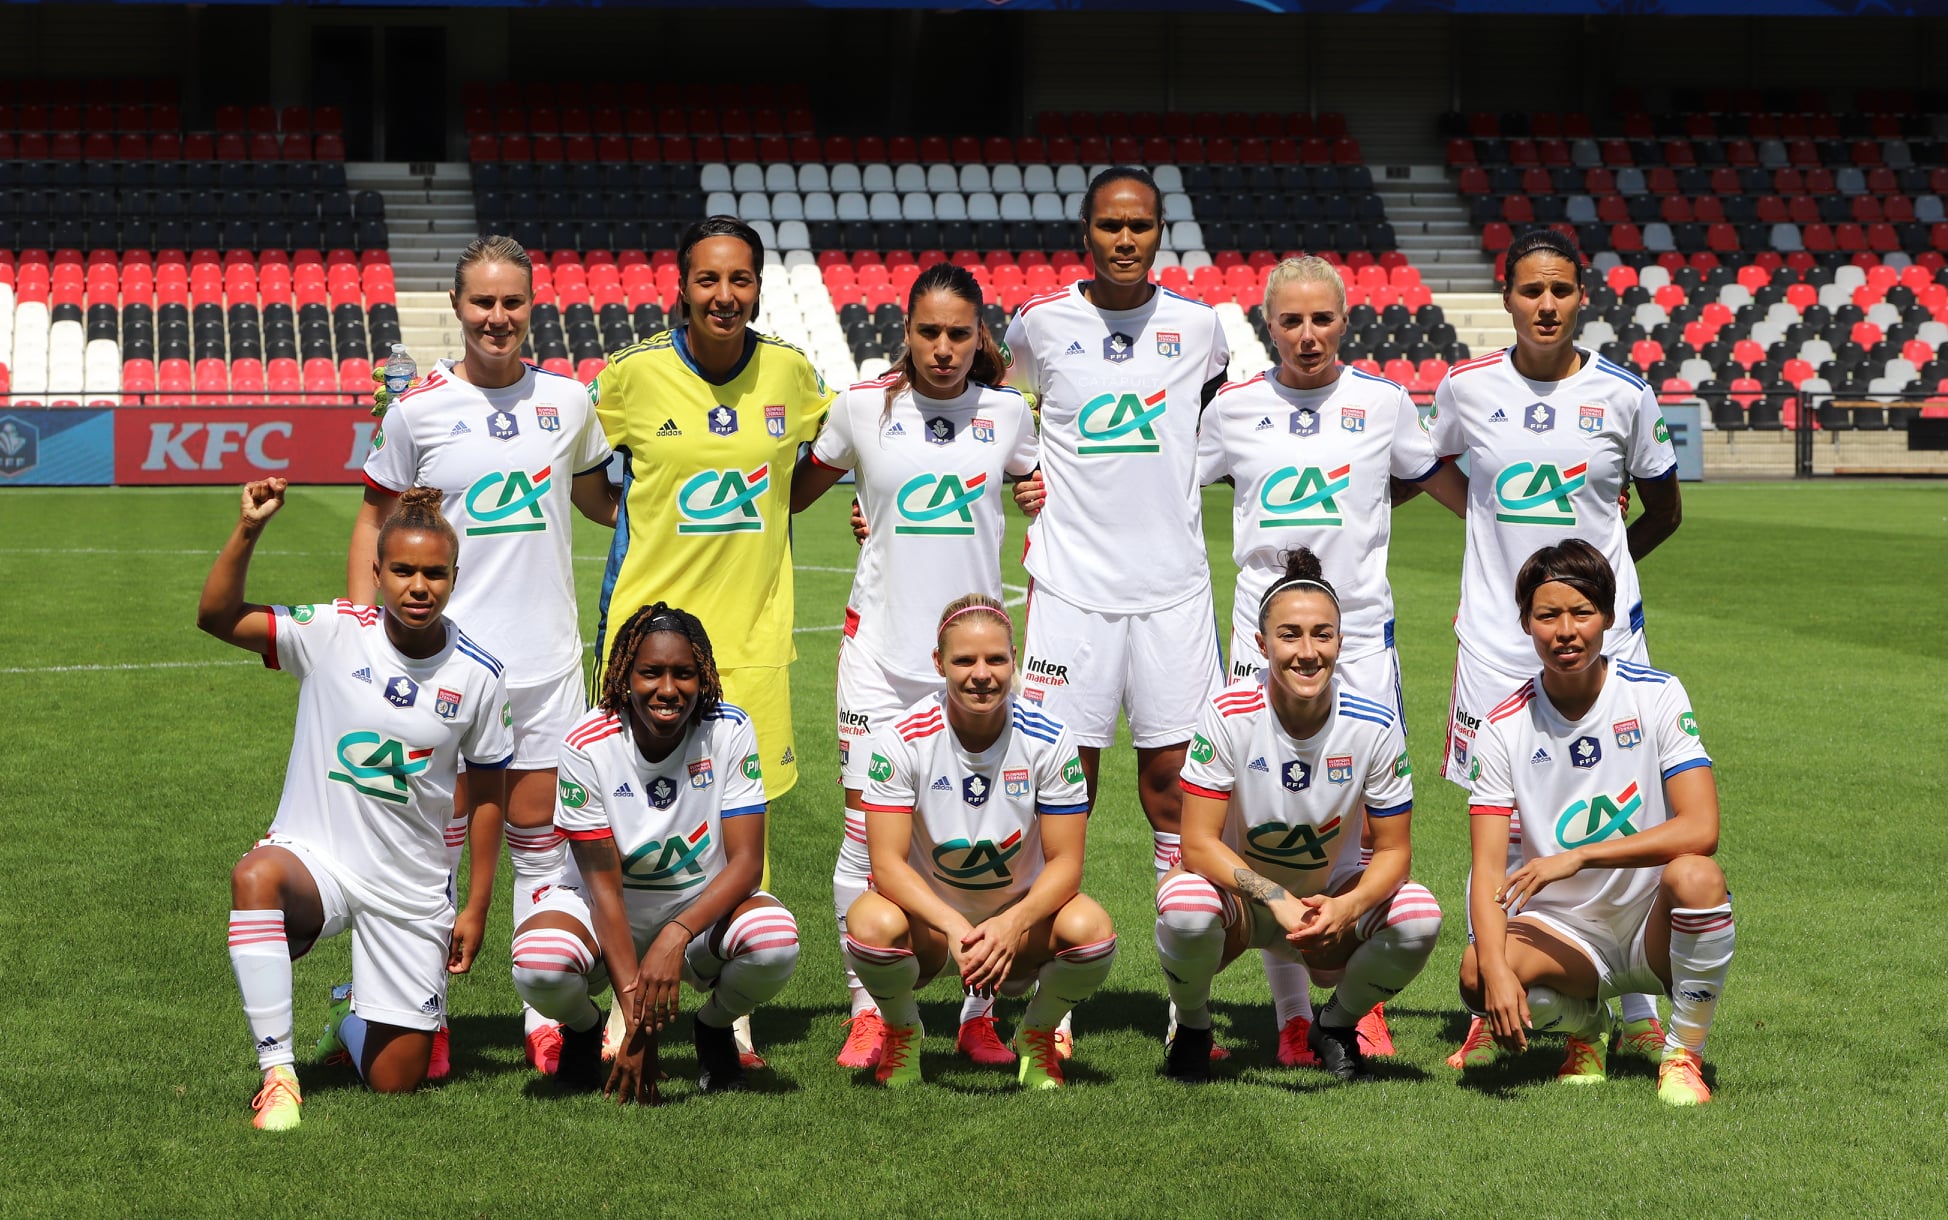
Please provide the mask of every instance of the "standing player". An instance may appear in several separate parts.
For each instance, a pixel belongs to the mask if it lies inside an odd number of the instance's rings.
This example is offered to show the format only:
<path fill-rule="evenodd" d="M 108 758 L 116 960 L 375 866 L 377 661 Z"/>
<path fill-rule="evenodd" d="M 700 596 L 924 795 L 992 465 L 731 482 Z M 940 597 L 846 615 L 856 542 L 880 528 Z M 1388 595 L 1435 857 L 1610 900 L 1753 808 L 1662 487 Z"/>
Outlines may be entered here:
<path fill-rule="evenodd" d="M 1736 929 L 1725 875 L 1714 859 L 1721 821 L 1715 783 L 1685 688 L 1674 676 L 1602 653 L 1617 603 L 1616 577 L 1599 549 L 1575 538 L 1531 554 L 1513 582 L 1519 616 L 1543 667 L 1490 713 L 1473 746 L 1479 766 L 1471 797 L 1473 939 L 1459 974 L 1463 1001 L 1486 1021 L 1498 1047 L 1524 1050 L 1529 1030 L 1567 1033 L 1569 1050 L 1558 1078 L 1582 1085 L 1604 1081 L 1611 1020 L 1605 997 L 1657 988 L 1671 997 L 1671 1022 L 1662 1046 L 1658 1094 L 1668 1104 L 1689 1106 L 1710 1101 L 1700 1057 L 1733 956 Z M 1505 868 L 1511 818 L 1521 819 L 1520 865 Z"/>
<path fill-rule="evenodd" d="M 908 294 L 906 351 L 894 372 L 841 394 L 792 481 L 792 511 L 808 507 L 847 471 L 856 469 L 859 501 L 866 519 L 880 525 L 865 539 L 846 613 L 838 667 L 837 728 L 846 815 L 833 882 L 834 904 L 843 938 L 846 912 L 870 884 L 861 792 L 868 777 L 865 738 L 940 684 L 929 633 L 941 589 L 968 588 L 998 599 L 1002 592 L 999 553 L 1004 533 L 1002 480 L 1031 472 L 1038 454 L 1033 418 L 1021 394 L 999 387 L 1004 360 L 979 317 L 983 294 L 965 268 L 942 262 L 921 273 Z M 869 994 L 850 976 L 852 1019 L 838 1063 L 851 1069 L 873 1066 L 884 1026 Z M 995 1034 L 991 996 L 969 996 L 957 1042 L 979 1064 L 1012 1063 L 1015 1057 Z"/>
<path fill-rule="evenodd" d="M 708 636 L 694 616 L 659 603 L 639 609 L 618 629 L 597 705 L 572 728 L 562 749 L 557 826 L 573 844 L 573 859 L 517 933 L 513 947 L 514 983 L 526 1002 L 563 1026 L 559 1079 L 564 1086 L 592 1090 L 600 1081 L 602 1017 L 591 996 L 612 980 L 627 1024 L 608 1084 L 622 1102 L 657 1100 L 653 1064 L 645 1061 L 654 1033 L 675 1021 L 681 981 L 710 994 L 693 1018 L 693 1036 L 704 1092 L 747 1089 L 731 1024 L 780 992 L 793 973 L 799 952 L 796 923 L 786 909 L 760 888 L 767 803 L 757 742 L 748 716 L 724 700 Z"/>
<path fill-rule="evenodd" d="M 295 733 L 283 791 L 270 831 L 233 869 L 228 947 L 264 1080 L 253 1104 L 257 1128 L 282 1131 L 299 1125 L 301 1097 L 294 1069 L 292 963 L 321 939 L 352 931 L 353 977 L 349 1001 L 335 1004 L 329 1044 L 345 1049 L 371 1087 L 382 1092 L 410 1092 L 427 1076 L 434 1032 L 444 1019 L 447 974 L 467 972 L 483 936 L 491 885 L 469 891 L 467 911 L 455 916 L 445 838 L 459 762 L 487 775 L 507 766 L 513 749 L 501 664 L 442 615 L 457 571 L 458 538 L 439 513 L 440 492 L 418 487 L 405 493 L 378 533 L 374 577 L 379 605 L 256 606 L 243 600 L 249 562 L 260 533 L 284 503 L 285 479 L 252 482 L 243 489 L 240 520 L 209 572 L 198 609 L 199 628 L 300 679 Z M 483 828 L 499 825 L 499 784 L 476 787 L 476 852 L 497 849 Z"/>
<path fill-rule="evenodd" d="M 488 236 L 471 241 L 457 261 L 450 301 L 466 344 L 462 360 L 439 360 L 418 385 L 390 404 L 363 470 L 366 488 L 351 540 L 347 579 L 348 596 L 356 605 L 371 601 L 373 541 L 401 491 L 420 484 L 443 492 L 443 512 L 469 544 L 466 579 L 455 584 L 456 615 L 504 665 L 515 729 L 515 757 L 507 776 L 506 837 L 514 869 L 513 927 L 525 921 L 538 889 L 552 881 L 566 860 L 564 842 L 552 826 L 556 756 L 562 737 L 586 707 L 571 548 L 570 505 L 601 525 L 614 525 L 617 500 L 605 472 L 611 453 L 580 383 L 524 363 L 520 357 L 533 303 L 532 267 L 526 251 L 510 237 Z M 526 1055 L 538 1068 L 554 1063 L 560 1033 L 531 1010 L 524 1012 Z M 469 786 L 463 776 L 448 837 L 456 862 L 471 807 Z M 493 828 L 494 851 L 473 858 L 472 884 L 491 883 L 500 834 Z M 433 1078 L 445 1076 L 449 1061 L 444 1028 L 435 1052 Z"/>
<path fill-rule="evenodd" d="M 1117 941 L 1107 913 L 1080 890 L 1088 807 L 1082 769 L 1063 726 L 1011 694 L 1015 662 L 1012 624 L 998 600 L 974 593 L 948 604 L 939 621 L 935 657 L 946 691 L 927 695 L 871 737 L 864 805 L 873 885 L 848 910 L 844 958 L 875 1000 L 887 1024 L 874 1078 L 890 1088 L 921 1083 L 921 1023 L 914 992 L 949 962 L 969 989 L 1032 995 L 1011 1044 L 1019 1055 L 1018 1080 L 1030 1088 L 1055 1088 L 1065 1083 L 1054 1032 L 1065 1015 L 1102 985 L 1113 963 Z"/>
<path fill-rule="evenodd" d="M 1387 563 L 1395 485 L 1425 491 L 1458 515 L 1466 514 L 1467 481 L 1437 455 L 1405 390 L 1396 383 L 1340 364 L 1337 355 L 1346 330 L 1345 283 L 1331 264 L 1315 256 L 1280 262 L 1266 282 L 1265 316 L 1279 362 L 1274 369 L 1221 389 L 1204 414 L 1199 439 L 1200 481 L 1233 483 L 1233 553 L 1238 568 L 1229 654 L 1232 681 L 1251 679 L 1266 667 L 1255 641 L 1263 628 L 1257 616 L 1265 591 L 1282 578 L 1289 549 L 1300 545 L 1315 554 L 1338 595 L 1343 619 L 1335 671 L 1343 688 L 1391 709 L 1404 727 L 1405 715 Z M 1276 1006 L 1281 1064 L 1307 1063 L 1311 1006 L 1305 964 L 1269 948 L 1262 955 Z M 1367 1054 L 1393 1053 L 1382 1010 L 1377 1009 L 1359 1022 Z"/>
<path fill-rule="evenodd" d="M 604 654 L 609 607 L 632 608 L 660 600 L 693 608 L 718 639 L 726 698 L 747 712 L 756 730 L 769 793 L 773 800 L 793 788 L 797 778 L 788 667 L 796 654 L 793 638 L 794 590 L 789 541 L 790 478 L 799 445 L 814 438 L 833 393 L 800 349 L 750 329 L 758 314 L 763 245 L 755 229 L 732 217 L 715 215 L 688 227 L 677 250 L 685 312 L 685 324 L 617 351 L 589 390 L 608 440 L 624 457 L 621 511 L 603 579 L 596 647 L 598 662 Z M 748 1021 L 738 1022 L 746 1067 L 762 1066 L 749 1038 Z"/>
<path fill-rule="evenodd" d="M 1070 727 L 1093 798 L 1101 750 L 1113 743 L 1119 707 L 1127 713 L 1138 760 L 1139 799 L 1153 830 L 1155 868 L 1159 877 L 1178 860 L 1179 773 L 1202 703 L 1223 683 L 1203 538 L 1196 456 L 1199 414 L 1224 380 L 1230 354 L 1215 310 L 1150 283 L 1164 222 L 1161 192 L 1146 170 L 1118 165 L 1096 174 L 1084 197 L 1080 221 L 1095 277 L 1023 303 L 1006 334 L 1013 361 L 1010 383 L 1039 400 L 1042 452 L 1040 475 L 1017 486 L 1017 500 L 1034 519 L 1024 563 L 1034 580 L 1028 611 L 1024 695 Z"/>
<path fill-rule="evenodd" d="M 1540 544 L 1576 536 L 1599 548 L 1616 574 L 1619 602 L 1626 610 L 1604 643 L 1607 656 L 1647 665 L 1644 612 L 1634 563 L 1677 530 L 1681 512 L 1675 453 L 1653 392 L 1640 378 L 1572 341 L 1585 295 L 1581 257 L 1567 239 L 1550 229 L 1525 232 L 1507 251 L 1503 298 L 1518 337 L 1514 346 L 1453 367 L 1437 389 L 1429 426 L 1437 452 L 1469 458 L 1469 501 L 1457 635 L 1459 640 L 1443 774 L 1465 788 L 1472 781 L 1472 744 L 1490 710 L 1526 679 L 1533 667 L 1531 644 L 1506 611 L 1506 593 L 1522 560 Z M 1663 1043 L 1653 998 L 1629 994 L 1624 999 L 1624 1043 L 1651 1054 Z M 1450 1062 L 1458 1067 L 1493 1053 L 1478 1020 Z M 1645 511 L 1627 529 L 1616 505 L 1631 480 Z"/>
<path fill-rule="evenodd" d="M 1311 551 L 1299 547 L 1259 602 L 1255 642 L 1268 667 L 1217 695 L 1205 706 L 1184 773 L 1184 861 L 1158 886 L 1156 940 L 1178 1021 L 1165 1056 L 1167 1074 L 1190 1083 L 1209 1080 L 1212 1040 L 1209 995 L 1213 976 L 1249 946 L 1299 960 L 1336 991 L 1307 1035 L 1315 1061 L 1344 1081 L 1364 1078 L 1367 1068 L 1355 1025 L 1385 998 L 1397 994 L 1423 969 L 1436 944 L 1442 916 L 1432 893 L 1410 880 L 1412 785 L 1401 720 L 1388 705 L 1358 695 L 1335 677 L 1342 638 L 1340 602 Z M 1371 824 L 1373 847 L 1369 863 L 1358 846 L 1362 824 Z"/>

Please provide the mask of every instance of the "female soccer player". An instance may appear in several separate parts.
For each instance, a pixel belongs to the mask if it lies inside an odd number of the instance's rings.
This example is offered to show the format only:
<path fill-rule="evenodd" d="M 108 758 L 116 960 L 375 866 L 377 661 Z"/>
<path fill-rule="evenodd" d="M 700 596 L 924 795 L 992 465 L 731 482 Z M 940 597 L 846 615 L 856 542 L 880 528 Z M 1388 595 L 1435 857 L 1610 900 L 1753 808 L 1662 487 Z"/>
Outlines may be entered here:
<path fill-rule="evenodd" d="M 946 690 L 925 696 L 869 738 L 864 808 L 873 884 L 847 911 L 844 956 L 886 1021 L 874 1078 L 889 1088 L 921 1083 L 921 1022 L 914 992 L 950 963 L 968 989 L 1032 994 L 1011 1045 L 1019 1056 L 1018 1081 L 1030 1088 L 1055 1088 L 1065 1083 L 1054 1032 L 1063 1017 L 1107 979 L 1117 943 L 1107 912 L 1079 890 L 1088 808 L 1082 766 L 1063 726 L 1010 693 L 1015 666 L 1012 624 L 997 599 L 973 593 L 949 603 L 939 621 L 935 659 Z"/>
<path fill-rule="evenodd" d="M 1459 640 L 1443 774 L 1465 788 L 1472 779 L 1472 744 L 1488 713 L 1530 675 L 1532 648 L 1504 607 L 1519 563 L 1540 544 L 1576 536 L 1599 548 L 1616 574 L 1619 601 L 1627 610 L 1604 643 L 1607 655 L 1647 665 L 1643 610 L 1635 563 L 1678 529 L 1681 511 L 1675 456 L 1655 395 L 1642 379 L 1572 341 L 1585 294 L 1582 261 L 1567 239 L 1549 229 L 1521 234 L 1507 253 L 1502 297 L 1518 334 L 1515 346 L 1454 366 L 1437 389 L 1429 426 L 1437 453 L 1469 457 L 1469 501 L 1457 635 Z M 1654 1002 L 1650 996 L 1625 996 L 1623 1041 L 1650 1054 L 1663 1042 Z M 1479 1021 L 1450 1062 L 1457 1067 L 1491 1053 Z M 1631 479 L 1645 511 L 1626 527 L 1617 502 Z"/>
<path fill-rule="evenodd" d="M 1095 277 L 1026 302 L 1008 327 L 1012 385 L 1039 400 L 1042 449 L 1039 475 L 1016 486 L 1017 500 L 1033 515 L 1025 564 L 1034 579 L 1027 622 L 1023 687 L 1074 734 L 1093 800 L 1100 751 L 1113 743 L 1119 707 L 1127 713 L 1138 762 L 1139 799 L 1153 830 L 1155 870 L 1159 877 L 1176 861 L 1181 794 L 1177 777 L 1202 704 L 1222 683 L 1202 525 L 1196 456 L 1199 413 L 1225 379 L 1230 354 L 1214 309 L 1157 287 L 1148 280 L 1164 232 L 1162 193 L 1145 169 L 1116 165 L 1097 174 L 1085 194 L 1080 218 Z"/>
<path fill-rule="evenodd" d="M 1569 1050 L 1558 1077 L 1577 1084 L 1604 1081 L 1611 1020 L 1606 996 L 1657 989 L 1670 995 L 1671 1019 L 1659 1070 L 1659 1098 L 1676 1106 L 1710 1101 L 1699 1060 L 1733 955 L 1736 934 L 1726 878 L 1714 860 L 1721 819 L 1713 774 L 1685 688 L 1669 674 L 1604 654 L 1606 633 L 1614 624 L 1618 582 L 1600 549 L 1570 538 L 1529 555 L 1513 583 L 1520 619 L 1542 668 L 1491 712 L 1473 747 L 1479 767 L 1470 800 L 1473 859 L 1470 901 L 1475 936 L 1460 966 L 1461 995 L 1504 1050 L 1524 1050 L 1529 1030 L 1567 1033 Z M 1506 866 L 1511 817 L 1521 820 L 1519 865 Z"/>
<path fill-rule="evenodd" d="M 513 927 L 525 921 L 537 890 L 555 879 L 565 859 L 564 842 L 552 826 L 556 757 L 563 735 L 586 708 L 570 537 L 570 505 L 601 525 L 614 525 L 617 496 L 604 471 L 611 453 L 583 389 L 574 379 L 550 374 L 520 360 L 533 302 L 531 263 L 525 250 L 509 237 L 489 236 L 470 242 L 456 264 L 450 300 L 466 343 L 463 359 L 438 361 L 417 386 L 389 405 L 364 468 L 366 489 L 351 538 L 347 593 L 356 604 L 371 600 L 373 540 L 403 488 L 436 486 L 444 495 L 444 513 L 468 542 L 467 576 L 454 586 L 455 614 L 504 665 L 514 720 L 515 759 L 507 775 L 506 837 L 514 869 Z M 538 1068 L 554 1062 L 560 1033 L 529 1010 L 525 1015 L 527 1056 Z M 463 776 L 448 839 L 457 858 L 470 810 L 470 789 Z M 495 827 L 494 850 L 473 860 L 473 884 L 491 883 L 500 835 Z M 432 1078 L 444 1076 L 449 1062 L 443 1029 Z"/>
<path fill-rule="evenodd" d="M 562 1025 L 558 1080 L 568 1088 L 593 1089 L 599 1082 L 603 1017 L 591 998 L 613 979 L 627 1024 L 606 1088 L 622 1102 L 657 1100 L 651 1039 L 676 1018 L 681 981 L 709 994 L 692 1020 L 703 1091 L 743 1091 L 747 1086 L 731 1024 L 777 994 L 789 980 L 799 955 L 796 923 L 788 911 L 760 887 L 767 797 L 750 717 L 724 699 L 709 637 L 696 617 L 658 602 L 634 612 L 617 631 L 597 706 L 572 727 L 562 748 L 556 825 L 572 843 L 572 859 L 559 884 L 545 890 L 512 945 L 514 981 L 525 1002 Z"/>
<path fill-rule="evenodd" d="M 1258 613 L 1266 590 L 1283 577 L 1289 548 L 1302 546 L 1315 555 L 1339 595 L 1343 619 L 1334 669 L 1343 688 L 1389 708 L 1404 726 L 1405 715 L 1387 565 L 1394 488 L 1424 490 L 1459 516 L 1466 512 L 1467 485 L 1459 470 L 1439 458 L 1405 389 L 1391 381 L 1339 364 L 1338 351 L 1346 330 L 1346 287 L 1338 272 L 1322 258 L 1287 259 L 1274 269 L 1266 286 L 1265 315 L 1279 362 L 1273 370 L 1221 389 L 1204 414 L 1199 440 L 1200 482 L 1232 482 L 1234 557 L 1238 567 L 1229 655 L 1232 680 L 1253 679 L 1267 664 L 1255 642 L 1262 629 Z M 1309 1062 L 1308 1033 L 1312 1013 L 1304 962 L 1269 948 L 1263 955 L 1279 1026 L 1279 1062 L 1289 1065 Z M 1393 1052 L 1381 1009 L 1360 1020 L 1368 1054 Z"/>
<path fill-rule="evenodd" d="M 1442 917 L 1432 893 L 1410 880 L 1412 784 L 1400 717 L 1386 704 L 1358 695 L 1335 676 L 1342 643 L 1340 602 L 1311 550 L 1291 551 L 1279 579 L 1260 597 L 1255 643 L 1268 668 L 1212 698 L 1203 712 L 1185 770 L 1184 859 L 1158 886 L 1156 938 L 1178 1022 L 1166 1052 L 1166 1074 L 1189 1083 L 1209 1080 L 1212 1039 L 1209 997 L 1212 977 L 1250 946 L 1304 961 L 1313 975 L 1337 989 L 1306 1035 L 1314 1060 L 1343 1081 L 1366 1077 L 1366 1059 L 1355 1028 L 1360 1019 L 1419 975 L 1435 945 Z M 1372 826 L 1371 862 L 1362 863 L 1361 824 Z"/>
<path fill-rule="evenodd" d="M 294 1069 L 292 963 L 324 938 L 352 931 L 353 979 L 349 1003 L 336 1004 L 326 1043 L 346 1050 L 370 1086 L 381 1092 L 410 1092 L 426 1077 L 434 1034 L 443 1020 L 447 974 L 467 972 L 483 935 L 491 884 L 470 890 L 467 910 L 455 916 L 445 838 L 459 762 L 484 775 L 506 768 L 514 751 L 500 662 L 443 616 L 457 570 L 458 538 L 439 512 L 440 492 L 425 487 L 407 490 L 378 532 L 373 578 L 380 604 L 258 605 L 244 602 L 247 571 L 256 540 L 284 503 L 287 481 L 277 477 L 244 486 L 238 523 L 210 571 L 199 603 L 198 626 L 218 639 L 263 656 L 268 667 L 292 672 L 300 682 L 295 734 L 279 809 L 267 834 L 233 869 L 228 946 L 264 1082 L 253 1103 L 257 1128 L 282 1131 L 299 1125 L 301 1097 Z M 483 828 L 499 826 L 499 785 L 476 785 L 475 852 L 496 850 Z"/>
<path fill-rule="evenodd" d="M 979 315 L 983 294 L 965 268 L 941 262 L 921 273 L 908 294 L 906 351 L 895 371 L 842 393 L 792 480 L 792 511 L 810 506 L 848 470 L 856 470 L 862 514 L 877 525 L 864 542 L 846 615 L 838 666 L 837 728 L 846 816 L 832 887 L 842 937 L 846 911 L 870 884 L 861 794 L 867 781 L 866 736 L 941 684 L 932 656 L 936 640 L 927 633 L 941 589 L 968 588 L 998 599 L 1002 592 L 999 553 L 1004 534 L 1002 480 L 1031 472 L 1038 458 L 1034 420 L 1022 395 L 998 386 L 1006 366 Z M 873 1065 L 884 1024 L 858 979 L 848 977 L 853 1015 L 839 1064 L 856 1069 Z M 1015 1057 L 994 1033 L 991 996 L 970 995 L 958 1039 L 958 1046 L 980 1064 L 1011 1064 Z"/>

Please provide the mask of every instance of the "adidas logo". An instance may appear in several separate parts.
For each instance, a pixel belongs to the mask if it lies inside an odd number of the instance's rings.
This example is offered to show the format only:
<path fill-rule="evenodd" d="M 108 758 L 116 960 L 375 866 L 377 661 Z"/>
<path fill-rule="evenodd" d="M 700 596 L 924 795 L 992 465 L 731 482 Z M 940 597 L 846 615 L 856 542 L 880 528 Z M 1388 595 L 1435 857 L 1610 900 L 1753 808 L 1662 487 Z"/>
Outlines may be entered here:
<path fill-rule="evenodd" d="M 904 429 L 901 423 L 893 422 L 885 431 L 884 435 L 889 436 L 897 436 L 904 435 Z"/>
<path fill-rule="evenodd" d="M 1263 431 L 1272 429 L 1273 425 L 1268 416 L 1261 419 L 1255 427 L 1254 431 Z"/>
<path fill-rule="evenodd" d="M 795 756 L 792 748 L 788 746 L 785 750 L 781 758 L 781 765 L 790 765 L 794 763 Z"/>
<path fill-rule="evenodd" d="M 953 787 L 952 783 L 944 775 L 937 778 L 931 786 L 931 790 L 938 791 L 951 791 Z"/>
<path fill-rule="evenodd" d="M 451 436 L 456 436 L 470 434 L 471 430 L 463 420 L 455 423 L 449 434 Z"/>
<path fill-rule="evenodd" d="M 1084 349 L 1078 340 L 1071 343 L 1065 354 L 1069 355 L 1084 354 Z"/>
<path fill-rule="evenodd" d="M 629 799 L 633 799 L 634 795 L 631 785 L 626 781 L 621 785 L 615 789 L 613 794 L 616 798 Z"/>
<path fill-rule="evenodd" d="M 1548 763 L 1552 760 L 1545 748 L 1539 748 L 1531 758 L 1529 762 L 1533 765 Z"/>
<path fill-rule="evenodd" d="M 268 1036 L 260 1040 L 256 1045 L 256 1049 L 260 1051 L 275 1048 L 278 1044 L 278 1039 L 274 1036 Z"/>
<path fill-rule="evenodd" d="M 420 1010 L 427 1015 L 438 1015 L 441 1008 L 440 998 L 436 995 L 432 995 L 420 1005 Z"/>
<path fill-rule="evenodd" d="M 372 680 L 371 668 L 367 667 L 356 670 L 352 673 L 352 677 L 365 683 L 370 684 Z"/>
<path fill-rule="evenodd" d="M 684 434 L 680 430 L 672 418 L 666 420 L 659 428 L 655 434 L 658 438 L 669 438 L 680 437 Z"/>
<path fill-rule="evenodd" d="M 1252 760 L 1248 769 L 1259 772 L 1268 772 L 1269 768 L 1264 757 L 1260 756 Z"/>
<path fill-rule="evenodd" d="M 1489 418 L 1488 422 L 1506 422 L 1507 417 L 1504 409 L 1497 408 Z"/>

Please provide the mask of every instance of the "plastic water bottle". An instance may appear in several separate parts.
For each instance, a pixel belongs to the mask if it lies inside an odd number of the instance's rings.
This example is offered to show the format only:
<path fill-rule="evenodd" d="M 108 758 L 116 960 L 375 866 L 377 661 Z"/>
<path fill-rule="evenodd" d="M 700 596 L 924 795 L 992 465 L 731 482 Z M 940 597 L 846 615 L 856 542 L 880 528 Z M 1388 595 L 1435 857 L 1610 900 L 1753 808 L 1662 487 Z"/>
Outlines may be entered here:
<path fill-rule="evenodd" d="M 403 343 L 393 343 L 384 366 L 384 375 L 386 390 L 391 398 L 396 399 L 410 388 L 418 373 L 416 363 Z"/>

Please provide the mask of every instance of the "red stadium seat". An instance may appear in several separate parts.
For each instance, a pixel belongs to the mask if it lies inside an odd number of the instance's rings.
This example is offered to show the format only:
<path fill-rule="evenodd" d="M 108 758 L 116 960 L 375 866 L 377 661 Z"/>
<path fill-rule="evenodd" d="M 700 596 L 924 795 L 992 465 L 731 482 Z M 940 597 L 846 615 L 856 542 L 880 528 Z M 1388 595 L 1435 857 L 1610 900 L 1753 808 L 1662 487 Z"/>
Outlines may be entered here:
<path fill-rule="evenodd" d="M 1665 351 L 1661 344 L 1654 340 L 1642 339 L 1633 344 L 1629 354 L 1631 363 L 1640 369 L 1646 370 L 1652 365 L 1665 359 Z"/>

